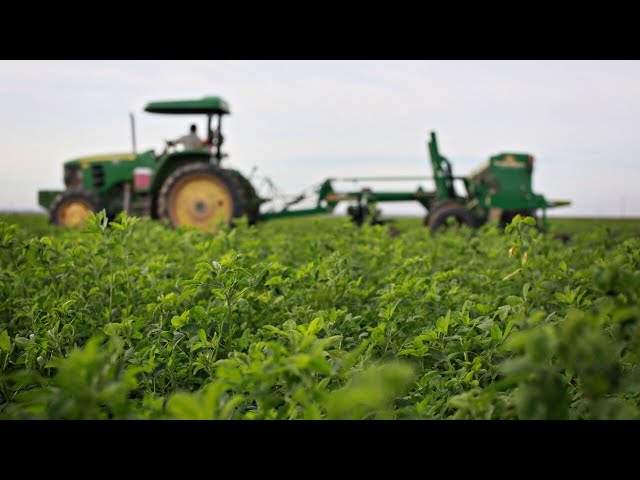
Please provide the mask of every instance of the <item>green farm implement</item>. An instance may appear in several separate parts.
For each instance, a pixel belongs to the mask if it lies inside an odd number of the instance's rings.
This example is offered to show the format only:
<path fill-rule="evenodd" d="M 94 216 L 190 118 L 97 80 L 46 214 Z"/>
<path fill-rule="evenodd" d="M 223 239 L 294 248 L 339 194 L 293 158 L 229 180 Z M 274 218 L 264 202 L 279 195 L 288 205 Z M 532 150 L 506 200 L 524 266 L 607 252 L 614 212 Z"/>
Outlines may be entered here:
<path fill-rule="evenodd" d="M 507 224 L 516 214 L 536 216 L 536 212 L 541 208 L 543 226 L 546 221 L 546 209 L 569 204 L 565 201 L 549 201 L 532 191 L 533 156 L 520 153 L 504 153 L 493 156 L 479 170 L 465 177 L 453 176 L 451 163 L 439 151 L 435 134 L 431 133 L 427 146 L 434 176 L 374 177 L 326 179 L 314 193 L 316 200 L 314 208 L 291 209 L 307 197 L 301 194 L 277 210 L 261 211 L 263 205 L 274 199 L 260 197 L 249 179 L 236 170 L 221 167 L 223 159 L 221 125 L 223 116 L 230 113 L 228 104 L 220 97 L 206 97 L 198 100 L 152 102 L 146 105 L 145 111 L 152 113 L 192 115 L 205 115 L 209 143 L 197 150 L 176 150 L 168 141 L 165 150 L 158 154 L 151 150 L 135 153 L 135 132 L 133 128 L 133 153 L 117 154 L 78 158 L 64 163 L 65 191 L 39 191 L 39 204 L 49 211 L 50 221 L 57 225 L 73 227 L 82 225 L 89 213 L 105 209 L 110 218 L 122 212 L 164 220 L 175 226 L 187 225 L 214 233 L 224 224 L 231 224 L 234 218 L 246 216 L 250 223 L 276 218 L 331 213 L 340 202 L 350 202 L 348 212 L 356 224 L 361 224 L 369 218 L 372 223 L 378 222 L 375 205 L 382 202 L 417 201 L 427 212 L 424 223 L 433 232 L 453 222 L 477 228 L 493 217 Z M 374 191 L 369 188 L 344 192 L 333 189 L 335 181 L 415 181 L 428 179 L 435 181 L 435 191 L 426 191 L 419 187 L 414 191 Z M 464 186 L 464 193 L 460 193 L 453 185 L 457 182 Z"/>

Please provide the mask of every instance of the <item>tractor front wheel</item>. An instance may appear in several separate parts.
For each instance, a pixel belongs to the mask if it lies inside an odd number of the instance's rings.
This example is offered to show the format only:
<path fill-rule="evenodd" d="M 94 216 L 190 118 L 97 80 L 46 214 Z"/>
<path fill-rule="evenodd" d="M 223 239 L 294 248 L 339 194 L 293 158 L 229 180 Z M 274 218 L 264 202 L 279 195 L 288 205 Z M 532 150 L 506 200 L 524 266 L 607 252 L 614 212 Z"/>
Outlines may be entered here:
<path fill-rule="evenodd" d="M 158 195 L 158 217 L 163 220 L 167 220 L 174 226 L 192 226 L 204 231 L 215 233 L 219 230 L 221 224 L 230 224 L 233 218 L 240 217 L 246 213 L 248 208 L 248 200 L 246 190 L 236 176 L 232 173 L 210 164 L 200 163 L 194 163 L 177 168 L 164 182 Z"/>
<path fill-rule="evenodd" d="M 429 215 L 428 226 L 432 235 L 434 235 L 440 229 L 444 228 L 448 225 L 449 219 L 454 219 L 458 225 L 466 225 L 473 229 L 477 227 L 477 222 L 475 218 L 462 204 L 456 203 L 451 203 L 438 208 Z"/>
<path fill-rule="evenodd" d="M 51 203 L 49 210 L 50 218 L 50 223 L 63 227 L 80 228 L 84 227 L 84 221 L 89 217 L 91 212 L 96 213 L 103 208 L 100 199 L 93 193 L 81 188 L 70 188 L 58 194 Z"/>

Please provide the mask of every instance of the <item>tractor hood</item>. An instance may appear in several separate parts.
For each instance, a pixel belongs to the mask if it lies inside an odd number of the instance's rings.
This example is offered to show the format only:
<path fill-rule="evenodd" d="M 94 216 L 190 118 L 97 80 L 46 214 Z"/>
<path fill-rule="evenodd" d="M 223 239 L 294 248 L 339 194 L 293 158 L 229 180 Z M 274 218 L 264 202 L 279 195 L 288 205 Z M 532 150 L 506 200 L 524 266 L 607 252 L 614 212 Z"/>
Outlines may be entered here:
<path fill-rule="evenodd" d="M 63 164 L 66 166 L 78 165 L 84 168 L 92 163 L 99 162 L 111 162 L 132 161 L 136 159 L 138 155 L 131 153 L 114 153 L 112 154 L 107 154 L 81 157 L 67 161 Z"/>

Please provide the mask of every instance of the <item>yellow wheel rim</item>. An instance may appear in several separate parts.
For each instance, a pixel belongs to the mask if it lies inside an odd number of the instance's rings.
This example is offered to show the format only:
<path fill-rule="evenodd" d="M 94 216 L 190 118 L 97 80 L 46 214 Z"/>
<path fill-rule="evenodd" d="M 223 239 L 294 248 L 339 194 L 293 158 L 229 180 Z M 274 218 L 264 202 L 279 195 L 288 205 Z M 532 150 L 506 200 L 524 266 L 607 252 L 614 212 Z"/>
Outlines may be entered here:
<path fill-rule="evenodd" d="M 220 179 L 206 174 L 195 174 L 187 177 L 179 181 L 171 191 L 168 206 L 169 217 L 175 226 L 193 226 L 201 230 L 213 233 L 217 232 L 221 223 L 227 223 L 232 219 L 233 201 L 230 191 Z"/>
<path fill-rule="evenodd" d="M 78 228 L 84 226 L 84 220 L 89 217 L 92 210 L 86 202 L 79 200 L 72 200 L 61 205 L 57 216 L 58 224 L 67 227 Z"/>

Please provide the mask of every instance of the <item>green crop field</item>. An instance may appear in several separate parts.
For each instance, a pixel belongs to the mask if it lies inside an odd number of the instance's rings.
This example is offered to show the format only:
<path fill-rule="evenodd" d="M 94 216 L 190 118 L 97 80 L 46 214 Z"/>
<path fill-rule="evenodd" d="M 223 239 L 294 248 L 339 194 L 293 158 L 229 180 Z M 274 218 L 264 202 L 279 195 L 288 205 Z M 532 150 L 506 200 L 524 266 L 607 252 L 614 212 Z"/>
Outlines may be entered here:
<path fill-rule="evenodd" d="M 503 231 L 489 224 L 476 231 L 454 229 L 432 238 L 417 219 L 401 219 L 389 226 L 354 227 L 347 218 L 302 218 L 227 229 L 215 236 L 187 229 L 174 230 L 149 220 L 122 218 L 108 227 L 99 214 L 83 232 L 51 228 L 43 215 L 1 215 L 0 224 L 0 419 L 640 419 L 640 220 L 551 219 L 550 233 L 541 234 L 520 217 Z"/>

